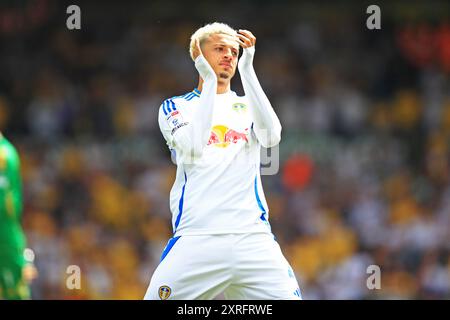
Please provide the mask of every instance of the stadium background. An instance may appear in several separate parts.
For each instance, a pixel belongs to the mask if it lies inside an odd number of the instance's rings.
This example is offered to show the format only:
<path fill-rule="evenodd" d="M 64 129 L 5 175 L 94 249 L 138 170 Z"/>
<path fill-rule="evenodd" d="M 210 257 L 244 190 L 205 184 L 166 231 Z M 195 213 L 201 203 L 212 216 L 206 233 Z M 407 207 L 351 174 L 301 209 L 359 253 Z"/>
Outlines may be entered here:
<path fill-rule="evenodd" d="M 450 4 L 444 1 L 398 2 L 376 2 L 382 8 L 381 30 L 370 31 L 366 27 L 368 3 L 250 1 L 234 3 L 143 1 L 112 2 L 35 0 L 31 1 L 2 1 L 0 5 L 0 130 L 18 147 L 22 161 L 25 206 L 23 220 L 29 246 L 35 251 L 39 276 L 32 284 L 33 299 L 141 299 L 171 231 L 168 194 L 174 178 L 175 169 L 158 127 L 156 113 L 163 99 L 192 90 L 197 83 L 197 74 L 187 53 L 188 38 L 195 29 L 208 22 L 221 21 L 253 31 L 258 38 L 255 62 L 257 74 L 283 125 L 283 136 L 280 148 L 280 172 L 276 175 L 263 177 L 273 231 L 296 273 L 305 299 L 450 299 L 450 181 L 449 162 L 450 112 Z M 70 265 L 81 266 L 82 290 L 66 290 L 66 268 Z M 66 26 L 68 4 L 78 4 L 81 8 L 82 30 L 69 31 Z M 366 267 L 372 264 L 381 266 L 381 290 L 368 290 Z M 236 91 L 242 93 L 238 78 L 232 83 Z"/>

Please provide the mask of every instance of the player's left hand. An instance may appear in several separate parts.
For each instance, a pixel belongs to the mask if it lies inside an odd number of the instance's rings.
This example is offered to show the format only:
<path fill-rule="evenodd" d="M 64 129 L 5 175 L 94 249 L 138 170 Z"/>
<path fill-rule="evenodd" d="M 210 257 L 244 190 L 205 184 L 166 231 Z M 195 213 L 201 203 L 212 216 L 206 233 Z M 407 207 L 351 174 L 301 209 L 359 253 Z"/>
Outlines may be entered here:
<path fill-rule="evenodd" d="M 238 69 L 240 73 L 245 72 L 251 70 L 253 63 L 253 59 L 255 51 L 256 38 L 250 31 L 239 29 L 237 35 L 237 40 L 239 44 L 243 47 L 243 53 L 238 63 Z"/>
<path fill-rule="evenodd" d="M 251 47 L 255 46 L 256 42 L 256 38 L 251 32 L 247 30 L 239 29 L 237 35 L 239 44 L 245 49 Z"/>

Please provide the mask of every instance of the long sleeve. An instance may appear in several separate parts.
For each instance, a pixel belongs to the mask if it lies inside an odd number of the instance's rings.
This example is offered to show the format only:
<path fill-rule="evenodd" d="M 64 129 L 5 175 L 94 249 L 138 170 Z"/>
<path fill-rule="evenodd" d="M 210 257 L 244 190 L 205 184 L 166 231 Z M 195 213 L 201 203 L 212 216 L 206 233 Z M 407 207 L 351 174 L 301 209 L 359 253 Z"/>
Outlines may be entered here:
<path fill-rule="evenodd" d="M 217 78 L 213 70 L 204 57 L 201 54 L 195 61 L 195 66 L 203 80 L 203 86 L 199 102 L 195 107 L 189 121 L 180 123 L 172 129 L 168 123 L 171 119 L 171 114 L 168 118 L 160 109 L 159 120 L 160 127 L 170 147 L 174 148 L 178 153 L 176 158 L 182 157 L 185 162 L 193 161 L 201 156 L 209 138 L 212 121 L 215 100 L 217 89 Z"/>
<path fill-rule="evenodd" d="M 15 263 L 19 263 L 22 267 L 25 262 L 22 253 L 26 245 L 26 238 L 22 228 L 22 187 L 20 167 L 20 160 L 19 155 L 15 147 L 5 138 L 0 135 L 0 173 L 2 174 L 4 187 L 0 193 L 1 198 L 0 209 L 0 259 L 10 259 Z"/>
<path fill-rule="evenodd" d="M 278 118 L 262 88 L 259 82 L 253 67 L 253 58 L 255 50 L 255 47 L 245 48 L 239 63 L 239 70 L 241 77 L 243 88 L 246 96 L 250 104 L 250 108 L 254 122 L 254 126 L 253 129 L 259 142 L 260 142 L 262 146 L 267 148 L 275 146 L 281 141 L 281 124 Z"/>

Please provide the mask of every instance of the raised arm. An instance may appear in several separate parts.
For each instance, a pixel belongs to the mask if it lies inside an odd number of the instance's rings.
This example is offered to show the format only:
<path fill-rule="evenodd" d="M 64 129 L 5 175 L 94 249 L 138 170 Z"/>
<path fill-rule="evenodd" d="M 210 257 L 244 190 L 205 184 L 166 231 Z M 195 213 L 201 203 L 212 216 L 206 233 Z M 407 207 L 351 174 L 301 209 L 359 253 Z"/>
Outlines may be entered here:
<path fill-rule="evenodd" d="M 202 54 L 198 41 L 196 44 L 197 49 L 195 52 L 195 66 L 203 80 L 203 86 L 198 105 L 194 106 L 192 117 L 186 122 L 177 123 L 177 126 L 170 127 L 171 115 L 167 116 L 160 111 L 159 120 L 160 126 L 168 142 L 169 146 L 175 148 L 180 154 L 184 161 L 192 161 L 201 157 L 204 148 L 207 144 L 210 134 L 214 104 L 217 90 L 217 78 L 212 68 Z M 182 115 L 175 114 L 174 117 L 179 116 L 182 120 Z"/>
<path fill-rule="evenodd" d="M 250 108 L 254 122 L 253 129 L 259 142 L 264 147 L 268 148 L 277 145 L 281 139 L 281 124 L 259 82 L 253 67 L 253 59 L 255 52 L 255 47 L 256 39 L 250 31 L 243 30 L 239 30 L 238 37 L 240 45 L 243 47 L 243 54 L 239 61 L 238 66 L 244 91 L 247 98 L 250 103 Z"/>

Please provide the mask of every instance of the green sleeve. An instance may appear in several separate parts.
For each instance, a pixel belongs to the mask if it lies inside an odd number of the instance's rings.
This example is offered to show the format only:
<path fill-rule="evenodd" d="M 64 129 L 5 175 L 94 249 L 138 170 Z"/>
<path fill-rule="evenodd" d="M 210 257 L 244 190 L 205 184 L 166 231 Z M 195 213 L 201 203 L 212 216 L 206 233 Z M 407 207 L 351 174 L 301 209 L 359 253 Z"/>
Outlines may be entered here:
<path fill-rule="evenodd" d="M 23 265 L 24 264 L 23 251 L 26 245 L 26 242 L 21 223 L 23 206 L 22 201 L 22 185 L 20 167 L 20 161 L 19 156 L 14 146 L 7 140 L 0 135 L 0 258 L 15 261 Z"/>

